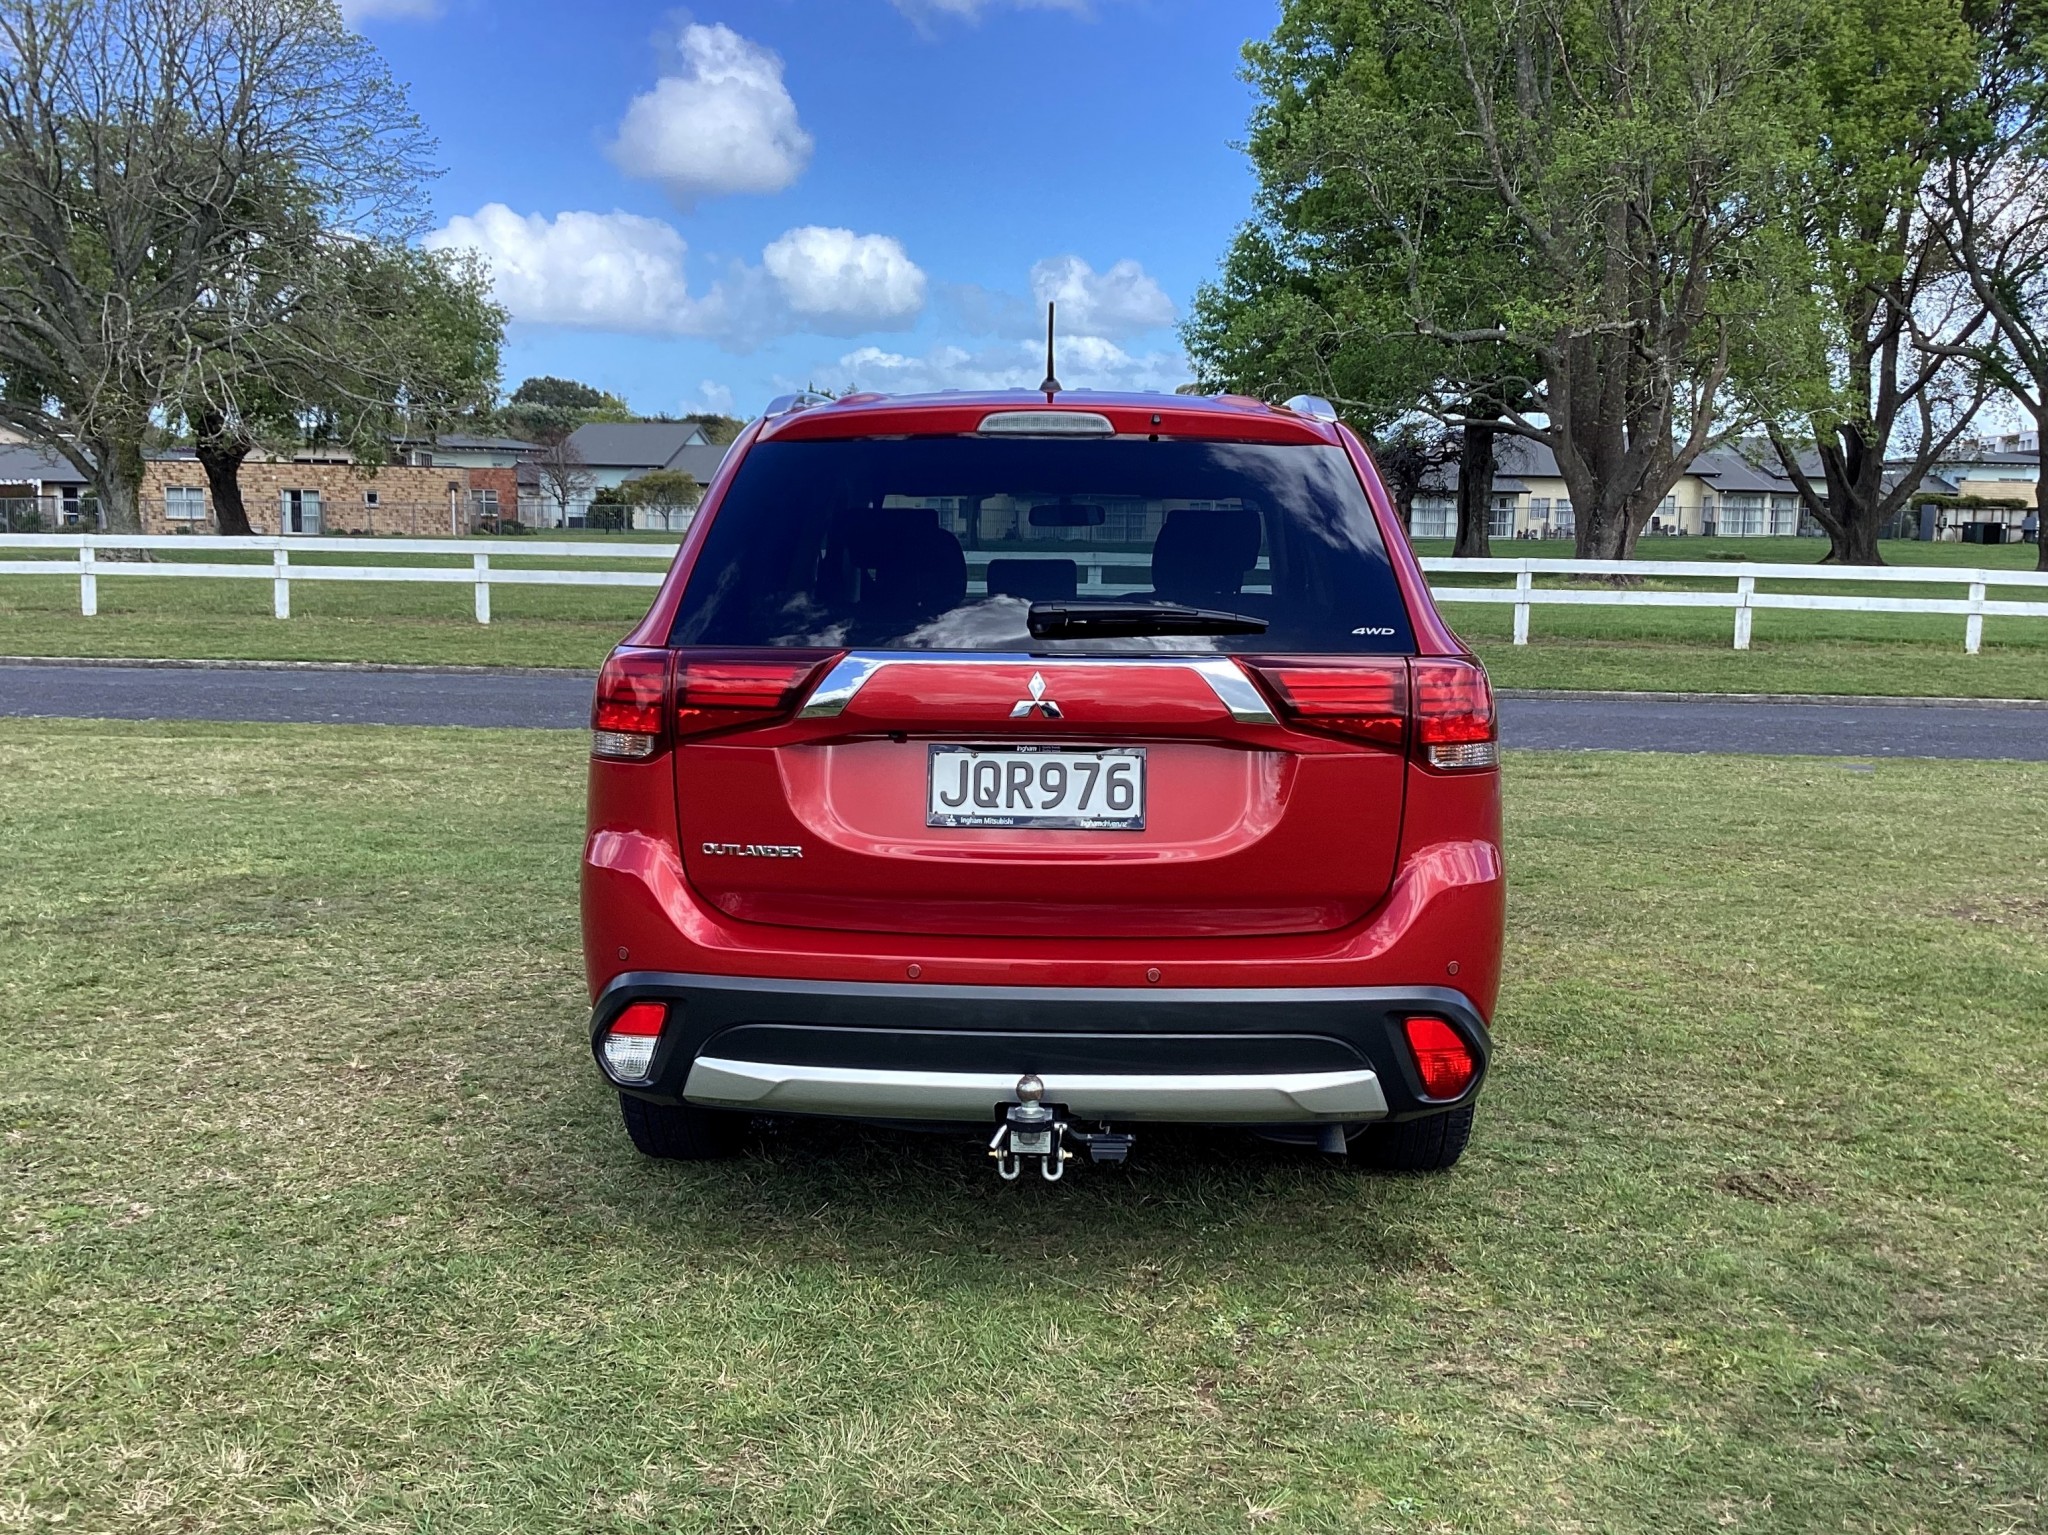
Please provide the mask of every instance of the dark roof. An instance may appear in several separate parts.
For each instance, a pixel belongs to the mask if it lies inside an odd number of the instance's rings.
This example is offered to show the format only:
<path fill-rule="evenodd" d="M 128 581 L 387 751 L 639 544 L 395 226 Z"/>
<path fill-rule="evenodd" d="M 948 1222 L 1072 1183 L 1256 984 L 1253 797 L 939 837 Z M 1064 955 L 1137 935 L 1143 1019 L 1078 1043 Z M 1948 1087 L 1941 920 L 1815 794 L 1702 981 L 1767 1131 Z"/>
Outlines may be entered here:
<path fill-rule="evenodd" d="M 433 440 L 433 446 L 459 452 L 463 450 L 520 453 L 539 452 L 539 445 L 533 442 L 516 438 L 483 436 L 473 434 L 451 433 L 439 436 Z"/>
<path fill-rule="evenodd" d="M 701 427 L 693 422 L 637 422 L 629 423 L 592 423 L 579 427 L 568 439 L 587 465 L 599 468 L 656 468 L 668 466 L 692 435 L 701 433 Z"/>
<path fill-rule="evenodd" d="M 727 451 L 727 445 L 707 444 L 687 445 L 679 449 L 662 467 L 687 473 L 701 485 L 707 485 L 720 466 Z"/>
<path fill-rule="evenodd" d="M 87 477 L 67 460 L 44 448 L 26 444 L 0 444 L 0 483 L 52 482 L 67 484 L 84 484 Z"/>

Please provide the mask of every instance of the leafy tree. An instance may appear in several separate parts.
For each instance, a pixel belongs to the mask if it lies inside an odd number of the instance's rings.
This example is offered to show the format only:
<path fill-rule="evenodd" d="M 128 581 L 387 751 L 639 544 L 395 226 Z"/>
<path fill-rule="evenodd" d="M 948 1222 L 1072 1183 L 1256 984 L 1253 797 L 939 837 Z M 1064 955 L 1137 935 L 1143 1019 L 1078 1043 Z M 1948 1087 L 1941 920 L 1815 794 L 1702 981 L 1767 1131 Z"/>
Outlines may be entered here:
<path fill-rule="evenodd" d="M 1965 0 L 1964 11 L 1976 45 L 1978 69 L 1975 86 L 1951 108 L 1946 121 L 1949 150 L 1928 191 L 1929 213 L 1950 254 L 1989 316 L 1995 337 L 1981 344 L 1936 343 L 1980 365 L 2019 402 L 2034 422 L 2039 442 L 2048 431 L 2048 8 L 2038 0 Z M 2036 504 L 2048 512 L 2048 453 L 2037 468 Z M 2048 571 L 2048 529 L 2042 530 L 2037 567 Z"/>
<path fill-rule="evenodd" d="M 700 414 L 684 418 L 700 426 L 710 444 L 723 446 L 732 443 L 745 428 L 746 422 L 739 418 L 720 414 Z"/>
<path fill-rule="evenodd" d="M 1800 251 L 1774 224 L 1789 173 L 1804 161 L 1802 68 L 1813 41 L 1794 0 L 1524 0 L 1287 0 L 1273 39 L 1247 51 L 1264 103 L 1252 146 L 1262 189 L 1259 219 L 1234 251 L 1219 292 L 1239 304 L 1197 303 L 1188 344 L 1203 369 L 1236 379 L 1278 366 L 1300 377 L 1315 358 L 1345 359 L 1368 417 L 1396 417 L 1415 405 L 1447 421 L 1486 423 L 1550 446 L 1573 497 L 1581 557 L 1625 557 L 1670 487 L 1700 453 L 1735 433 L 1729 389 L 1785 364 L 1772 345 L 1788 305 L 1799 302 Z M 1469 508 L 1482 475 L 1466 474 Z"/>
<path fill-rule="evenodd" d="M 386 240 L 340 244 L 299 268 L 314 278 L 260 296 L 269 319 L 238 348 L 216 350 L 203 359 L 184 411 L 209 485 L 218 529 L 222 534 L 248 534 L 251 530 L 239 485 L 240 465 L 258 445 L 285 450 L 307 441 L 345 444 L 360 464 L 382 463 L 394 434 L 430 435 L 465 413 L 487 407 L 495 390 L 505 313 L 489 299 L 489 275 L 471 255 L 430 252 Z"/>
<path fill-rule="evenodd" d="M 616 397 L 580 382 L 549 376 L 538 376 L 525 379 L 511 395 L 511 404 L 540 406 L 567 411 L 592 411 L 612 407 L 623 409 L 625 404 Z"/>
<path fill-rule="evenodd" d="M 430 142 L 373 48 L 346 26 L 332 0 L 0 0 L 0 371 L 7 380 L 0 420 L 64 456 L 90 478 L 111 529 L 138 530 L 145 446 L 160 409 L 216 399 L 223 378 L 267 377 L 268 296 L 303 286 L 334 303 L 349 287 L 327 279 L 352 264 L 344 248 L 359 241 L 397 241 L 421 227 Z M 324 338 L 310 323 L 298 335 L 305 360 L 349 371 L 356 325 Z"/>
<path fill-rule="evenodd" d="M 1815 302 L 1804 338 L 1787 331 L 1783 341 L 1821 359 L 1809 372 L 1811 398 L 1776 409 L 1762 401 L 1771 443 L 1809 513 L 1828 534 L 1832 562 L 1879 564 L 1878 534 L 1986 402 L 1991 376 L 1967 355 L 1986 328 L 1986 309 L 1957 277 L 1939 222 L 1921 204 L 1942 153 L 1946 108 L 1969 92 L 1978 78 L 1972 38 L 1952 0 L 1846 0 L 1815 14 L 1826 34 L 1811 63 L 1816 157 L 1791 187 L 1785 222 L 1801 232 L 1811 251 Z M 1888 476 L 1887 463 L 1903 441 L 1911 445 L 1906 462 Z"/>
<path fill-rule="evenodd" d="M 623 488 L 626 501 L 631 507 L 658 515 L 664 528 L 672 528 L 677 517 L 693 509 L 701 498 L 702 488 L 694 478 L 685 472 L 665 469 L 651 471 L 627 482 Z"/>

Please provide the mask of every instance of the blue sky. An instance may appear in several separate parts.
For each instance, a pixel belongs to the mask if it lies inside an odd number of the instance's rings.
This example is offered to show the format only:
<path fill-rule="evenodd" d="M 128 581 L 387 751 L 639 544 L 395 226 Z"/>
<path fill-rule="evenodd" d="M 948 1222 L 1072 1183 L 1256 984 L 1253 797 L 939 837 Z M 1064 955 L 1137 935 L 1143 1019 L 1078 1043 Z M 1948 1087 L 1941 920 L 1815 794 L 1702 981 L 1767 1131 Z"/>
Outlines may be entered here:
<path fill-rule="evenodd" d="M 1249 208 L 1253 184 L 1239 151 L 1252 96 L 1237 76 L 1242 42 L 1271 28 L 1277 7 L 1264 0 L 733 0 L 683 9 L 613 0 L 342 0 L 342 10 L 379 45 L 442 146 L 430 243 L 482 250 L 514 319 L 505 356 L 508 385 L 533 372 L 574 376 L 624 395 L 640 410 L 728 409 L 751 415 L 776 391 L 806 383 L 896 390 L 1037 383 L 1044 297 L 1060 299 L 1063 380 L 1074 387 L 1173 386 L 1190 377 L 1173 328 Z"/>

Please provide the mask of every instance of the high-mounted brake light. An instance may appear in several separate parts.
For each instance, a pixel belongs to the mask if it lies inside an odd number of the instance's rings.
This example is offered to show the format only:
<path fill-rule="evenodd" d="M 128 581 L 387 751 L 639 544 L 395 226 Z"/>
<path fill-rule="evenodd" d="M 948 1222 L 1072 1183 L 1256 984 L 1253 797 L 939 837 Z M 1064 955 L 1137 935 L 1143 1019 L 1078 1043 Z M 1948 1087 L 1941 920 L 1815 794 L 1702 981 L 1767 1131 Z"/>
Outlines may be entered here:
<path fill-rule="evenodd" d="M 592 709 L 593 756 L 641 761 L 654 755 L 662 746 L 671 651 L 655 648 L 619 647 L 606 659 L 598 680 Z"/>
<path fill-rule="evenodd" d="M 1497 720 L 1490 687 L 1483 669 L 1476 662 L 1451 658 L 1415 658 L 1411 663 L 1417 747 L 1431 767 L 1451 770 L 1492 768 L 1498 764 Z"/>
<path fill-rule="evenodd" d="M 1425 1096 L 1438 1100 L 1454 1099 L 1465 1093 L 1477 1072 L 1477 1061 L 1468 1043 L 1448 1022 L 1438 1017 L 1418 1016 L 1404 1019 L 1404 1031 L 1415 1060 Z"/>
<path fill-rule="evenodd" d="M 1368 740 L 1399 750 L 1405 742 L 1408 710 L 1408 672 L 1403 659 L 1319 661 L 1308 657 L 1260 661 L 1254 668 L 1289 717 L 1313 728 Z"/>
<path fill-rule="evenodd" d="M 792 711 L 800 701 L 804 685 L 830 653 L 815 651 L 793 651 L 770 657 L 679 654 L 675 675 L 674 731 L 678 738 L 697 736 L 742 725 L 767 723 Z"/>
<path fill-rule="evenodd" d="M 652 1062 L 667 1015 L 666 1005 L 660 1002 L 642 1001 L 629 1004 L 609 1026 L 601 1046 L 604 1067 L 614 1080 L 627 1084 L 645 1082 L 651 1074 Z"/>
<path fill-rule="evenodd" d="M 1070 436 L 1115 436 L 1115 424 L 1106 416 L 1098 413 L 1060 410 L 1009 410 L 987 414 L 980 422 L 978 432 L 983 435 Z"/>

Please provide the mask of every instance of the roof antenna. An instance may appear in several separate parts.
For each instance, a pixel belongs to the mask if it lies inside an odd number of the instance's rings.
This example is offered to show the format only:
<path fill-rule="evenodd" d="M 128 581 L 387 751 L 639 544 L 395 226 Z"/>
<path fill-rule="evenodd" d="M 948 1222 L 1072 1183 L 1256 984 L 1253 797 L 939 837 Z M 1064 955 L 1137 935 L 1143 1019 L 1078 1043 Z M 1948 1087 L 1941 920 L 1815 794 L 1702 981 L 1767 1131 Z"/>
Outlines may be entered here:
<path fill-rule="evenodd" d="M 1055 303 L 1047 302 L 1047 376 L 1039 388 L 1047 395 L 1048 403 L 1063 389 L 1056 375 L 1054 352 L 1054 337 Z"/>

